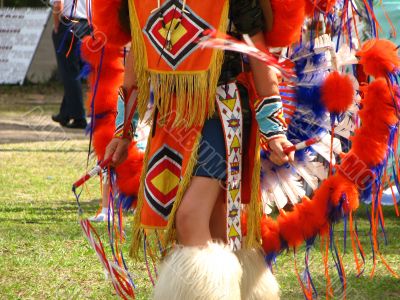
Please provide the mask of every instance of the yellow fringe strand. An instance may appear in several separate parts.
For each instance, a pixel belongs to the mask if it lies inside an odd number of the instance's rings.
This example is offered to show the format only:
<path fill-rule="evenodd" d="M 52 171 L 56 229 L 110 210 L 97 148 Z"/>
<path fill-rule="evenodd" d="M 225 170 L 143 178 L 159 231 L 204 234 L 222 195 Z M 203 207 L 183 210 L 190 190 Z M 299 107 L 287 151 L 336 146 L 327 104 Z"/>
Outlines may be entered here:
<path fill-rule="evenodd" d="M 137 76 L 138 84 L 138 111 L 141 118 L 145 115 L 150 96 L 150 86 L 152 86 L 154 95 L 154 104 L 158 108 L 161 118 L 175 110 L 176 116 L 174 125 L 179 124 L 181 127 L 182 123 L 187 128 L 204 124 L 205 120 L 213 115 L 215 111 L 215 101 L 216 89 L 222 66 L 224 57 L 224 52 L 220 50 L 213 50 L 213 52 L 208 70 L 195 72 L 188 71 L 180 72 L 176 71 L 166 72 L 149 70 L 147 64 L 147 58 L 143 35 L 135 9 L 134 1 L 130 0 L 129 3 L 131 26 L 131 33 L 132 37 L 131 50 L 134 56 L 134 69 Z M 229 1 L 226 1 L 222 13 L 220 24 L 218 30 L 221 32 L 226 32 L 228 24 Z"/>
<path fill-rule="evenodd" d="M 138 199 L 132 226 L 132 239 L 129 256 L 135 259 L 139 259 L 138 254 L 139 246 L 141 245 L 141 241 L 143 233 L 143 229 L 141 227 L 141 212 L 143 207 L 144 201 L 144 192 L 145 180 L 147 172 L 149 156 L 152 134 L 153 130 L 153 126 L 152 126 L 149 134 L 147 143 L 146 150 L 144 157 L 142 173 L 140 179 L 140 184 L 138 194 Z M 155 121 L 153 115 L 153 122 L 157 122 Z"/>
<path fill-rule="evenodd" d="M 260 199 L 260 174 L 261 170 L 260 155 L 260 144 L 259 133 L 257 133 L 256 139 L 256 143 L 254 159 L 254 166 L 252 180 L 252 192 L 250 202 L 248 206 L 248 212 L 247 235 L 245 241 L 245 248 L 249 249 L 254 248 L 259 248 L 261 245 L 261 228 L 260 226 L 262 214 L 262 205 Z"/>
<path fill-rule="evenodd" d="M 143 119 L 147 109 L 149 98 L 150 100 L 150 88 L 149 79 L 147 75 L 147 55 L 142 31 L 137 14 L 135 8 L 133 0 L 129 0 L 129 13 L 130 17 L 132 42 L 131 45 L 131 52 L 134 58 L 134 70 L 137 78 L 138 92 L 138 103 L 137 110 L 138 110 L 140 119 Z"/>

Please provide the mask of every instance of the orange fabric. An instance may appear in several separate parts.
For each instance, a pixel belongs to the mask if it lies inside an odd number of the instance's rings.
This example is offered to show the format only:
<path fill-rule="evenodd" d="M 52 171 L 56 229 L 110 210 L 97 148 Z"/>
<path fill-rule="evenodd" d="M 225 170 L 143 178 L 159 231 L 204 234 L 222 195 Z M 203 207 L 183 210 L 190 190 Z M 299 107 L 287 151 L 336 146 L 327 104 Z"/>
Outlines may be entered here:
<path fill-rule="evenodd" d="M 150 141 L 150 149 L 148 155 L 149 161 L 148 165 L 156 153 L 165 145 L 182 155 L 183 159 L 181 174 L 181 178 L 188 175 L 186 170 L 189 159 L 193 151 L 194 144 L 203 127 L 198 126 L 194 126 L 186 130 L 178 124 L 173 126 L 173 122 L 176 116 L 172 113 L 165 122 L 163 126 L 160 125 L 160 116 L 157 117 L 156 126 Z M 243 150 L 242 165 L 242 178 L 241 199 L 243 204 L 248 204 L 254 191 L 252 188 L 252 180 L 254 165 L 254 156 L 259 154 L 255 152 L 258 127 L 254 117 L 254 109 L 252 103 L 255 98 L 249 74 L 241 74 L 238 79 L 239 83 L 246 87 L 249 92 L 248 100 L 252 111 L 252 118 L 251 127 L 249 131 L 248 143 Z M 160 215 L 156 213 L 146 199 L 145 195 L 142 195 L 145 199 L 141 213 L 141 225 L 145 228 L 164 228 L 167 224 L 167 220 L 163 219 Z M 148 166 L 146 167 L 146 179 L 149 173 Z M 270 228 L 273 232 L 273 223 Z"/>
<path fill-rule="evenodd" d="M 147 64 L 147 69 L 151 71 L 162 72 L 175 72 L 191 73 L 208 70 L 210 65 L 213 51 L 212 49 L 200 49 L 198 48 L 187 56 L 185 60 L 174 70 L 162 59 L 160 59 L 160 55 L 156 50 L 144 33 L 143 34 L 143 40 L 146 48 Z M 186 0 L 186 5 L 216 30 L 220 27 L 221 17 L 226 0 L 206 1 Z M 141 28 L 144 28 L 153 10 L 157 9 L 157 1 L 155 0 L 151 1 L 133 0 L 135 12 L 132 12 L 133 17 L 137 16 Z M 162 5 L 166 1 L 161 1 Z"/>

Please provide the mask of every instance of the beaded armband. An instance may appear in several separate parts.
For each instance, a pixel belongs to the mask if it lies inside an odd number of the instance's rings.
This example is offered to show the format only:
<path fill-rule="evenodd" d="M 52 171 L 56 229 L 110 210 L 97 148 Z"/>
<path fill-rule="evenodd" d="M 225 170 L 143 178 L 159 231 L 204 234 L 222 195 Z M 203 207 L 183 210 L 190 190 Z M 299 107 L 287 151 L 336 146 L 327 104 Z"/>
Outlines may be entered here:
<path fill-rule="evenodd" d="M 256 119 L 258 123 L 259 127 L 261 143 L 262 147 L 265 148 L 267 147 L 269 141 L 278 137 L 285 136 L 287 126 L 284 119 L 281 100 L 280 96 L 274 96 L 262 98 L 256 101 L 255 106 Z"/>

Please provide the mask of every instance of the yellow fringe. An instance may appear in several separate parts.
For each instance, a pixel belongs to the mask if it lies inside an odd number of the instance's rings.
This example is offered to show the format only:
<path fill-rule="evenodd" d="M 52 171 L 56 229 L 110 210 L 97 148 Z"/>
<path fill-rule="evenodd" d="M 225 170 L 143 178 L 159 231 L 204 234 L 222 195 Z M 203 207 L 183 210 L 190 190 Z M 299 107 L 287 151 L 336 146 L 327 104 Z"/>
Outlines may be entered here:
<path fill-rule="evenodd" d="M 152 126 L 147 140 L 147 144 L 143 163 L 143 167 L 140 179 L 140 184 L 138 192 L 138 199 L 132 226 L 132 240 L 129 255 L 134 259 L 138 259 L 138 251 L 140 246 L 143 233 L 143 228 L 141 228 L 141 212 L 143 207 L 144 201 L 144 185 L 147 172 L 149 156 L 151 141 L 153 130 L 153 126 Z M 154 113 L 153 116 L 153 122 L 157 122 L 154 119 Z"/>
<path fill-rule="evenodd" d="M 224 56 L 224 52 L 220 50 L 213 50 L 209 68 L 205 71 L 191 72 L 192 71 L 182 72 L 175 71 L 167 72 L 148 70 L 147 57 L 143 34 L 139 22 L 136 12 L 133 0 L 129 0 L 129 5 L 131 25 L 131 33 L 132 37 L 131 50 L 134 56 L 134 69 L 137 76 L 138 86 L 138 111 L 141 118 L 145 115 L 150 95 L 150 84 L 154 90 L 154 103 L 158 109 L 162 119 L 173 111 L 177 112 L 174 125 L 184 126 L 187 128 L 204 124 L 205 120 L 213 115 L 215 111 L 215 96 Z M 229 1 L 225 1 L 218 30 L 221 32 L 226 32 L 228 24 Z"/>
<path fill-rule="evenodd" d="M 259 133 L 257 133 L 256 139 L 256 143 L 254 159 L 254 166 L 252 180 L 252 192 L 250 201 L 247 213 L 248 217 L 247 226 L 247 236 L 245 240 L 245 248 L 249 249 L 253 248 L 257 248 L 261 246 L 261 228 L 260 226 L 262 214 L 262 205 L 260 199 L 260 174 L 261 170 L 260 155 L 260 144 Z"/>
<path fill-rule="evenodd" d="M 148 80 L 147 69 L 147 54 L 145 46 L 144 39 L 142 31 L 136 11 L 134 3 L 134 0 L 129 0 L 129 11 L 131 27 L 131 38 L 132 36 L 131 50 L 130 50 L 134 57 L 134 70 L 137 78 L 138 92 L 138 103 L 137 110 L 138 110 L 140 119 L 143 119 L 147 109 L 148 103 L 150 96 L 150 85 Z"/>
<path fill-rule="evenodd" d="M 164 238 L 164 248 L 167 248 L 170 243 L 176 240 L 175 220 L 176 212 L 178 208 L 189 185 L 192 178 L 193 171 L 197 163 L 198 155 L 198 149 L 202 136 L 200 132 L 193 146 L 193 150 L 185 171 L 184 178 L 180 181 L 178 190 L 175 199 L 174 204 L 168 219 L 168 223 L 166 228 L 166 232 Z"/>

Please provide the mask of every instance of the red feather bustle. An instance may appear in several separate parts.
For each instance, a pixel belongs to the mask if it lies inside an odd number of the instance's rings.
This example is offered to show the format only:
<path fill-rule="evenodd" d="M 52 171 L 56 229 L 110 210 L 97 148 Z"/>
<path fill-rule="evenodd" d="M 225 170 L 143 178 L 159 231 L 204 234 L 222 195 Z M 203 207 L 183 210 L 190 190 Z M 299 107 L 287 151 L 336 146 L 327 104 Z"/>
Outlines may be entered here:
<path fill-rule="evenodd" d="M 347 154 L 343 154 L 341 164 L 336 166 L 337 172 L 327 178 L 315 192 L 311 200 L 306 197 L 289 212 L 282 211 L 276 221 L 267 216 L 263 216 L 261 223 L 261 235 L 263 249 L 267 255 L 280 252 L 283 247 L 297 247 L 307 240 L 319 234 L 323 236 L 327 234 L 332 218 L 331 214 L 334 209 L 341 206 L 344 213 L 349 214 L 355 211 L 359 205 L 359 190 L 371 184 L 374 178 L 373 168 L 381 164 L 387 157 L 391 131 L 393 127 L 398 125 L 397 107 L 399 103 L 398 88 L 389 86 L 386 80 L 382 78 L 376 80 L 364 88 L 364 99 L 362 99 L 360 113 L 361 125 L 352 138 L 352 148 Z M 347 79 L 339 78 L 347 81 L 346 94 L 349 98 L 341 104 L 331 103 L 331 109 L 341 113 L 352 97 L 350 90 L 350 83 Z M 327 90 L 331 91 L 335 84 L 328 81 L 328 86 Z M 332 94 L 326 100 L 336 102 Z M 243 217 L 243 229 L 247 225 L 245 221 L 247 217 Z M 334 74 L 330 80 L 342 75 Z M 368 151 L 364 150 L 368 147 Z"/>

